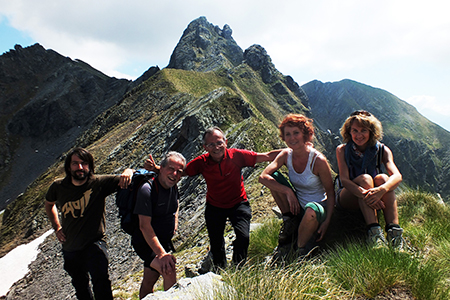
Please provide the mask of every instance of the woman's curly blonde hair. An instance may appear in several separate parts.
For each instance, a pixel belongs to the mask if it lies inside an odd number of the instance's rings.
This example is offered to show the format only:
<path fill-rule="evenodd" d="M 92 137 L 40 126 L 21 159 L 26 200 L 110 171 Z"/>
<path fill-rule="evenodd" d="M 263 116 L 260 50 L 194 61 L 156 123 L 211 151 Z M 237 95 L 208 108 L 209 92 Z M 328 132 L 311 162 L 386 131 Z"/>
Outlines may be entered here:
<path fill-rule="evenodd" d="M 370 132 L 369 142 L 369 146 L 375 146 L 376 142 L 381 140 L 383 136 L 383 131 L 381 122 L 374 116 L 370 113 L 364 110 L 360 110 L 352 113 L 346 120 L 340 130 L 340 133 L 343 139 L 343 143 L 347 143 L 352 140 L 350 132 L 352 124 L 355 122 L 361 126 L 368 129 Z"/>

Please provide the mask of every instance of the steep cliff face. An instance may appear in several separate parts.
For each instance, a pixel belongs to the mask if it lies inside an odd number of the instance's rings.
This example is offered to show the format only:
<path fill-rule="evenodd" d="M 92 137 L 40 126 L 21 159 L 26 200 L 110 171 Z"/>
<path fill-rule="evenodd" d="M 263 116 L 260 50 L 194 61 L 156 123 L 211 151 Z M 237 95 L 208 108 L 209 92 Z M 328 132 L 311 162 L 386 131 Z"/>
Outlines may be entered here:
<path fill-rule="evenodd" d="M 219 68 L 231 68 L 241 64 L 243 57 L 243 51 L 237 44 L 232 37 L 232 30 L 228 25 L 224 25 L 223 29 L 208 22 L 205 17 L 200 17 L 190 23 L 184 32 L 179 42 L 173 52 L 171 56 L 168 68 L 171 68 L 204 72 L 218 69 Z"/>
<path fill-rule="evenodd" d="M 129 87 L 130 82 L 109 77 L 94 69 L 82 61 L 74 61 L 51 50 L 46 50 L 38 44 L 26 48 L 16 45 L 14 49 L 0 56 L 0 136 L 2 140 L 0 148 L 0 208 L 4 208 L 6 202 L 14 198 L 20 193 L 64 151 L 71 147 L 80 133 L 87 129 L 94 118 L 119 100 Z"/>
<path fill-rule="evenodd" d="M 258 45 L 253 45 L 244 51 L 237 45 L 232 36 L 232 30 L 229 25 L 224 25 L 223 29 L 208 22 L 205 17 L 200 17 L 190 23 L 184 32 L 171 56 L 168 68 L 205 72 L 211 71 L 224 70 L 229 73 L 229 78 L 232 79 L 235 72 L 239 72 L 240 66 L 247 65 L 260 76 L 264 84 L 270 89 L 270 93 L 274 96 L 277 103 L 285 112 L 303 111 L 307 114 L 308 98 L 300 86 L 295 82 L 291 76 L 285 76 L 276 69 L 270 57 L 262 46 Z M 245 72 L 239 75 L 242 78 L 251 78 L 253 74 Z M 301 101 L 303 107 L 291 107 L 296 105 L 297 100 Z M 271 120 L 275 122 L 278 118 L 276 117 Z"/>

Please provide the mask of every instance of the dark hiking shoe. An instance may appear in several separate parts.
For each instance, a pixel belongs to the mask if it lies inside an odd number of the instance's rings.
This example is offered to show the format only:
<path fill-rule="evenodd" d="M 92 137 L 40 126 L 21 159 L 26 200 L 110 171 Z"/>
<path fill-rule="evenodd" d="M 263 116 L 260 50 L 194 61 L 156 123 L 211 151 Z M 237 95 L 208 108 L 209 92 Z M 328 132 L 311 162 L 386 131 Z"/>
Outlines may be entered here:
<path fill-rule="evenodd" d="M 404 250 L 406 244 L 402 236 L 403 230 L 402 228 L 394 228 L 396 227 L 389 229 L 387 235 L 387 239 L 388 245 L 394 249 L 401 251 L 405 251 Z"/>
<path fill-rule="evenodd" d="M 368 238 L 367 240 L 369 245 L 370 245 L 374 248 L 387 248 L 388 244 L 384 236 L 383 231 L 380 226 L 375 226 L 368 230 Z"/>
<path fill-rule="evenodd" d="M 286 217 L 288 218 L 284 219 L 279 233 L 278 244 L 280 245 L 284 245 L 292 242 L 295 233 L 298 228 L 298 224 L 297 219 L 296 217 Z"/>
<path fill-rule="evenodd" d="M 209 251 L 206 257 L 201 261 L 200 266 L 200 267 L 197 272 L 200 274 L 205 274 L 211 271 L 212 271 L 213 263 L 213 257 L 211 252 Z"/>

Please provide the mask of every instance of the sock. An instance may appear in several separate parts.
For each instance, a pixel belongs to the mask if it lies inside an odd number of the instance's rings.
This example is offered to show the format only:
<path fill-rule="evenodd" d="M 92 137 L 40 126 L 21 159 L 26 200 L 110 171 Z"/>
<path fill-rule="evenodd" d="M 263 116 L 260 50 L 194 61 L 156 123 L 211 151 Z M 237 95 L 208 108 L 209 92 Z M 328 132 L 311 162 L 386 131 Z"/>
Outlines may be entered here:
<path fill-rule="evenodd" d="M 284 221 L 285 217 L 288 218 L 293 218 L 294 216 L 291 212 L 287 212 L 282 214 L 283 218 Z"/>
<path fill-rule="evenodd" d="M 380 227 L 379 223 L 373 223 L 368 225 L 366 226 L 368 227 L 366 227 L 368 231 L 372 228 L 375 227 Z"/>
<path fill-rule="evenodd" d="M 396 228 L 402 228 L 398 225 L 400 224 L 390 223 L 388 224 L 387 224 L 385 229 L 386 231 L 387 233 L 389 229 Z"/>

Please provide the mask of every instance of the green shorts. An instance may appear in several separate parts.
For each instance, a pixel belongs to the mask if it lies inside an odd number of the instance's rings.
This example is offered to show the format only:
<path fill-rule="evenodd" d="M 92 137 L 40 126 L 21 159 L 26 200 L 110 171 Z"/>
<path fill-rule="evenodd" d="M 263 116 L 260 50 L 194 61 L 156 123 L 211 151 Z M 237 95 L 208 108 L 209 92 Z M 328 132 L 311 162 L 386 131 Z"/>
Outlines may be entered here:
<path fill-rule="evenodd" d="M 304 213 L 307 208 L 311 208 L 316 214 L 317 220 L 320 224 L 325 221 L 326 217 L 326 211 L 324 207 L 325 204 L 326 206 L 326 199 L 325 201 L 319 202 L 308 202 L 305 207 L 301 212 L 302 218 L 304 214 Z M 279 183 L 292 188 L 295 194 L 296 193 L 295 189 L 290 181 L 281 173 L 277 171 L 270 175 Z"/>

